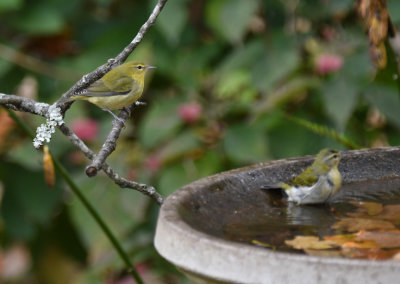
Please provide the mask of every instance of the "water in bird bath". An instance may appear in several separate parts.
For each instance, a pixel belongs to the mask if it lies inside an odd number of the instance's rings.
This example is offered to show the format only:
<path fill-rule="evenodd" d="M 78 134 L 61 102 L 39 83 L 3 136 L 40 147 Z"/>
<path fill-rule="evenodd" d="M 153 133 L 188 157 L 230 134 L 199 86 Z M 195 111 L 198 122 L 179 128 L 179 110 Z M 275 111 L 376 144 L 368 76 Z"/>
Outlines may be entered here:
<path fill-rule="evenodd" d="M 214 236 L 235 242 L 246 243 L 279 251 L 354 258 L 379 259 L 389 259 L 400 256 L 400 179 L 366 180 L 344 185 L 339 196 L 330 204 L 299 206 L 287 202 L 284 193 L 278 190 L 260 190 L 254 193 L 254 198 L 237 202 L 238 198 L 234 198 L 226 204 L 214 204 L 212 198 L 205 200 L 199 195 L 198 202 L 184 205 L 181 209 L 181 216 L 192 226 L 201 231 Z M 223 186 L 213 190 L 213 194 L 226 194 Z M 214 211 L 218 207 L 218 212 Z"/>

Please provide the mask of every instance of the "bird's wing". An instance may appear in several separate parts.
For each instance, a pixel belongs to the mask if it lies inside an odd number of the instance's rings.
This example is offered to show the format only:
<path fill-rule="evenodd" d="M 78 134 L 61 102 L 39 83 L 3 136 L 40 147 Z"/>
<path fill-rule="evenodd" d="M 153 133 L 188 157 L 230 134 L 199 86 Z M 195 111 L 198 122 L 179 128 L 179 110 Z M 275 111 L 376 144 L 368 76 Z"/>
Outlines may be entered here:
<path fill-rule="evenodd" d="M 132 88 L 136 85 L 138 85 L 135 80 L 127 76 L 123 76 L 114 81 L 112 87 L 108 84 L 107 84 L 101 79 L 95 82 L 87 88 L 84 92 L 78 95 L 87 96 L 100 96 L 98 97 L 105 96 L 126 95 L 131 92 Z"/>
<path fill-rule="evenodd" d="M 312 169 L 310 168 L 305 169 L 300 175 L 297 176 L 292 180 L 288 183 L 291 185 L 310 186 L 316 183 L 318 178 L 317 175 L 314 174 Z"/>

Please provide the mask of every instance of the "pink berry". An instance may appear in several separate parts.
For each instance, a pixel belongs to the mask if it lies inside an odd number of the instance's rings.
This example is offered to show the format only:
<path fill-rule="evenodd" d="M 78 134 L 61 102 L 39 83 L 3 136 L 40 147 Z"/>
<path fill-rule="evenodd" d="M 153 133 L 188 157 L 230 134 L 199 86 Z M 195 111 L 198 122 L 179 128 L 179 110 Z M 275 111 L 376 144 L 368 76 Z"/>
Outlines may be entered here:
<path fill-rule="evenodd" d="M 72 122 L 72 131 L 81 139 L 85 141 L 94 141 L 96 138 L 98 134 L 99 130 L 99 124 L 96 120 L 90 119 L 77 119 Z"/>
<path fill-rule="evenodd" d="M 187 103 L 181 104 L 178 108 L 178 113 L 181 119 L 185 122 L 189 124 L 191 124 L 195 122 L 201 117 L 202 113 L 202 107 L 199 103 L 195 102 L 189 102 L 191 103 Z"/>

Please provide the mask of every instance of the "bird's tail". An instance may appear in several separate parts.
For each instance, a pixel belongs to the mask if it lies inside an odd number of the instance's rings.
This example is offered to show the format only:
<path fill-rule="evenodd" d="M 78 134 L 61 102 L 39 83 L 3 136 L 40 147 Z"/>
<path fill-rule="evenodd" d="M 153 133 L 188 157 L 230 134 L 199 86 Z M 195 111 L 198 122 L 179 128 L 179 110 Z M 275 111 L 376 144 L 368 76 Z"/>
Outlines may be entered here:
<path fill-rule="evenodd" d="M 67 98 L 62 98 L 59 102 L 59 103 L 63 103 L 70 102 L 77 100 L 84 100 L 88 98 L 82 95 L 74 95 L 76 94 L 72 95 L 71 97 Z"/>

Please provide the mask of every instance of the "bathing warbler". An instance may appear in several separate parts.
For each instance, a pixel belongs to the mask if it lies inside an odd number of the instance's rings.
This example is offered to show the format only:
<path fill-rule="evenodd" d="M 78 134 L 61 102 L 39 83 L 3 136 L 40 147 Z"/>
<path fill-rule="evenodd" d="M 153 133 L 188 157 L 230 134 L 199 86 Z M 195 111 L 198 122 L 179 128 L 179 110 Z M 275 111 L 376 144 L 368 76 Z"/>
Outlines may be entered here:
<path fill-rule="evenodd" d="M 332 149 L 323 149 L 318 154 L 314 162 L 300 174 L 287 183 L 282 182 L 277 185 L 282 188 L 288 196 L 288 201 L 292 201 L 299 205 L 304 204 L 309 204 L 324 203 L 338 192 L 342 183 L 342 176 L 338 169 L 338 165 L 341 157 L 339 151 Z"/>
<path fill-rule="evenodd" d="M 139 62 L 128 62 L 114 68 L 108 72 L 100 79 L 96 81 L 83 91 L 75 94 L 68 101 L 81 100 L 85 100 L 90 102 L 111 113 L 117 120 L 121 119 L 111 111 L 116 110 L 132 104 L 138 100 L 142 95 L 143 92 L 145 75 L 148 70 L 156 67 Z"/>

